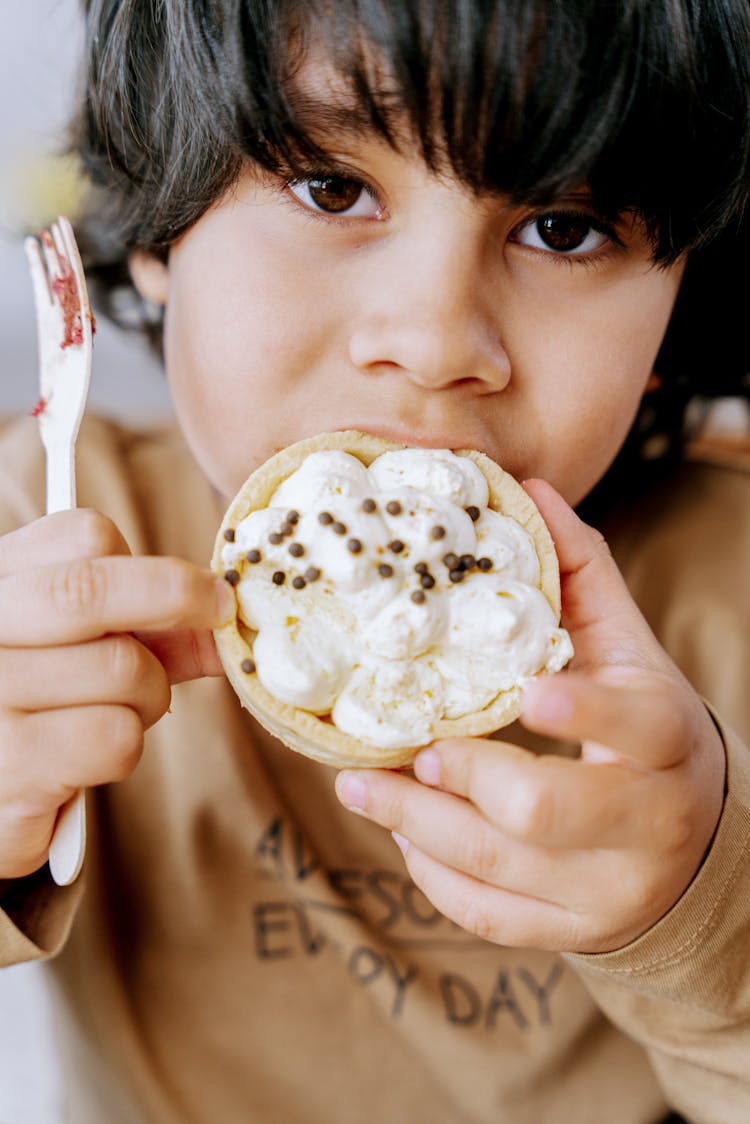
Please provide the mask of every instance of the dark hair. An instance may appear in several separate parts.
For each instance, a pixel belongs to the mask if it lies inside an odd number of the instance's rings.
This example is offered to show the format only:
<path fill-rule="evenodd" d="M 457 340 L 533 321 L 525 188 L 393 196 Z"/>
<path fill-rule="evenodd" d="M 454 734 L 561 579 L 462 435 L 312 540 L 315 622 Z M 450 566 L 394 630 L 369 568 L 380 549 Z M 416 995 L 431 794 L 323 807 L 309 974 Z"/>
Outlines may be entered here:
<path fill-rule="evenodd" d="M 75 140 L 95 189 L 95 203 L 82 227 L 82 239 L 91 270 L 111 288 L 127 284 L 127 254 L 136 247 L 161 255 L 231 185 L 245 159 L 290 175 L 313 166 L 321 156 L 310 130 L 316 112 L 294 80 L 309 50 L 323 53 L 350 94 L 349 119 L 360 119 L 398 148 L 404 141 L 397 125 L 407 119 L 428 166 L 449 169 L 472 189 L 500 191 L 516 202 L 545 203 L 573 187 L 588 183 L 601 210 L 635 209 L 647 225 L 657 266 L 689 253 L 686 275 L 658 362 L 674 418 L 692 393 L 746 392 L 750 356 L 733 266 L 746 268 L 750 231 L 742 219 L 750 187 L 750 6 L 746 0 L 86 0 L 88 80 Z"/>

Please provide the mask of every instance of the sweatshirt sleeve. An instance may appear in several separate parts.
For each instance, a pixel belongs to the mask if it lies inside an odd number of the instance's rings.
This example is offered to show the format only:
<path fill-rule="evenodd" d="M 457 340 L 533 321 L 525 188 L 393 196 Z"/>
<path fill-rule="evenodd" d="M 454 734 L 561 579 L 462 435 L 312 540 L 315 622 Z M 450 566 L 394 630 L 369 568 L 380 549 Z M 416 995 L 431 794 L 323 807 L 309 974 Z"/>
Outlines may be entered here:
<path fill-rule="evenodd" d="M 15 963 L 54 956 L 64 944 L 73 921 L 83 889 L 82 877 L 69 887 L 58 887 L 53 881 L 46 865 L 33 875 L 15 880 L 0 880 L 0 967 L 5 967 Z"/>
<path fill-rule="evenodd" d="M 750 751 L 732 731 L 719 724 L 727 752 L 727 797 L 713 843 L 695 879 L 678 902 L 653 928 L 624 948 L 605 954 L 566 956 L 607 1016 L 646 1048 L 669 1103 L 697 1124 L 746 1124 L 750 1119 Z"/>

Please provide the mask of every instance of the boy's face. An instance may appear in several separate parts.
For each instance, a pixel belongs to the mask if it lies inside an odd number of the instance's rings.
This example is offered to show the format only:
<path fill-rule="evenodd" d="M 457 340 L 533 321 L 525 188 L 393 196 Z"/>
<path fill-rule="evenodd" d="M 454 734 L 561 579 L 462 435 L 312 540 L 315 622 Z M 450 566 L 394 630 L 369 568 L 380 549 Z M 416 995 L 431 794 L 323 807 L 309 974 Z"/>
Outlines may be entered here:
<path fill-rule="evenodd" d="M 605 471 L 627 434 L 647 384 L 682 276 L 682 264 L 665 269 L 652 266 L 644 231 L 628 215 L 612 229 L 599 221 L 584 190 L 540 212 L 492 196 L 474 197 L 454 179 L 432 175 L 417 156 L 399 154 L 378 139 L 354 134 L 338 123 L 317 139 L 331 155 L 330 165 L 293 184 L 252 169 L 172 247 L 167 268 L 136 257 L 133 273 L 145 294 L 166 302 L 166 360 L 177 414 L 199 461 L 222 493 L 232 494 L 252 468 L 284 445 L 319 432 L 354 427 L 412 444 L 483 450 L 518 478 L 545 477 L 573 504 L 581 499 Z"/>

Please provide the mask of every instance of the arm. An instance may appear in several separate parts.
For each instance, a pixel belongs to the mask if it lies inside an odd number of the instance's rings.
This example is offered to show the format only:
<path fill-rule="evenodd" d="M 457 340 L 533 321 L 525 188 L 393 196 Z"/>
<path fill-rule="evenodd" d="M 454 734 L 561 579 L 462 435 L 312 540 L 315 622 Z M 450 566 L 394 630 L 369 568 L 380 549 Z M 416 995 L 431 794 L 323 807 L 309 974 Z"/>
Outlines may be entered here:
<path fill-rule="evenodd" d="M 553 532 L 562 565 L 564 622 L 573 635 L 576 655 L 571 671 L 539 682 L 527 693 L 524 720 L 531 729 L 582 745 L 580 758 L 537 757 L 511 744 L 479 739 L 439 743 L 420 753 L 415 763 L 416 779 L 389 773 L 342 774 L 337 785 L 342 802 L 398 833 L 411 876 L 439 909 L 466 928 L 505 945 L 548 948 L 571 953 L 598 1000 L 613 1020 L 664 1058 L 684 1057 L 691 1032 L 702 1041 L 694 1056 L 700 1067 L 710 1054 L 716 1074 L 725 1069 L 739 1113 L 750 1113 L 750 1084 L 747 1071 L 749 996 L 725 1007 L 717 984 L 731 971 L 737 940 L 718 927 L 702 989 L 723 1012 L 723 1036 L 716 1034 L 716 1010 L 687 1024 L 684 1010 L 672 1020 L 686 1030 L 678 1043 L 658 1013 L 673 1003 L 695 1011 L 696 999 L 688 977 L 649 1009 L 610 996 L 636 996 L 632 973 L 613 970 L 616 958 L 644 941 L 652 956 L 671 923 L 680 922 L 676 943 L 689 940 L 681 903 L 708 853 L 724 805 L 725 747 L 708 710 L 655 639 L 632 600 L 599 535 L 583 525 L 551 489 L 536 483 L 532 492 Z M 739 916 L 748 897 L 728 880 L 728 901 Z M 737 826 L 729 800 L 715 841 L 725 838 L 726 815 Z M 676 1105 L 679 1082 L 665 1079 Z M 714 864 L 716 843 L 706 862 Z"/>
<path fill-rule="evenodd" d="M 123 779 L 133 771 L 141 755 L 144 733 L 169 707 L 171 683 L 221 670 L 209 630 L 233 609 L 231 594 L 209 573 L 175 558 L 131 557 L 123 538 L 112 522 L 92 511 L 79 510 L 46 517 L 0 538 L 0 887 L 5 908 L 0 923 L 0 955 L 4 962 L 53 953 L 64 938 L 80 891 L 54 889 L 43 869 L 58 810 L 76 790 Z"/>

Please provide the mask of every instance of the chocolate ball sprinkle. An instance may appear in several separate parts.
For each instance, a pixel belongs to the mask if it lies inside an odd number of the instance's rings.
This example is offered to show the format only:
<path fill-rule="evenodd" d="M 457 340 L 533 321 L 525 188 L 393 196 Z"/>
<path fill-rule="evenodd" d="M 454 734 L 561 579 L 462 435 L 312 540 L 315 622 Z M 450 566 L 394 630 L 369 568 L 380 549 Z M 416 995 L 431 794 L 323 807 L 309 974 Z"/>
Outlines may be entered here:
<path fill-rule="evenodd" d="M 271 532 L 269 535 L 269 541 L 272 545 L 276 545 L 280 544 L 283 540 L 284 536 L 279 532 Z"/>
<path fill-rule="evenodd" d="M 293 534 L 294 528 L 293 524 L 286 519 L 279 527 L 279 532 L 282 536 L 287 537 L 292 534 Z"/>
<path fill-rule="evenodd" d="M 333 523 L 333 516 L 329 512 L 325 511 L 321 511 L 317 517 L 319 524 L 324 525 L 329 525 Z"/>
<path fill-rule="evenodd" d="M 307 582 L 313 582 L 318 580 L 321 575 L 321 569 L 311 566 L 304 571 L 304 577 Z"/>
<path fill-rule="evenodd" d="M 386 510 L 389 514 L 394 515 L 401 514 L 402 510 L 402 506 L 400 502 L 396 500 L 391 500 L 386 505 Z"/>
<path fill-rule="evenodd" d="M 437 541 L 445 537 L 446 532 L 445 528 L 441 525 L 435 525 L 431 530 L 431 535 L 432 539 Z"/>
<path fill-rule="evenodd" d="M 297 558 L 303 556 L 305 552 L 305 548 L 300 542 L 294 542 L 290 544 L 288 550 L 290 555 Z"/>
<path fill-rule="evenodd" d="M 228 527 L 223 531 L 223 536 L 226 541 L 231 543 L 235 541 L 235 528 Z"/>
<path fill-rule="evenodd" d="M 421 590 L 416 590 L 411 593 L 410 597 L 411 601 L 417 604 L 421 604 L 426 601 L 426 597 L 425 593 Z"/>
<path fill-rule="evenodd" d="M 492 560 L 488 557 L 485 556 L 478 559 L 476 564 L 478 569 L 482 571 L 487 572 L 492 569 Z"/>
<path fill-rule="evenodd" d="M 423 562 L 419 562 L 414 565 L 414 571 L 418 574 L 425 575 L 428 571 L 428 567 L 427 563 Z"/>
<path fill-rule="evenodd" d="M 394 553 L 401 553 L 404 549 L 405 544 L 401 540 L 395 539 L 388 544 L 388 548 Z"/>
<path fill-rule="evenodd" d="M 241 663 L 240 667 L 243 672 L 247 674 L 251 674 L 255 672 L 256 666 L 253 660 L 249 659 L 244 659 Z"/>
<path fill-rule="evenodd" d="M 464 554 L 459 558 L 458 568 L 465 571 L 468 571 L 474 568 L 476 564 L 476 560 L 472 554 Z"/>
<path fill-rule="evenodd" d="M 348 550 L 353 554 L 357 554 L 361 552 L 363 548 L 363 544 L 359 539 L 355 538 L 348 539 L 347 546 Z"/>
<path fill-rule="evenodd" d="M 299 522 L 300 514 L 296 510 L 292 509 L 286 515 L 286 522 L 295 525 Z"/>
<path fill-rule="evenodd" d="M 475 522 L 479 519 L 480 515 L 480 509 L 474 505 L 469 505 L 465 510 L 471 519 L 471 520 Z"/>
<path fill-rule="evenodd" d="M 240 580 L 240 575 L 238 571 L 234 569 L 228 569 L 224 575 L 225 580 L 232 586 L 237 586 Z"/>
<path fill-rule="evenodd" d="M 450 570 L 455 569 L 459 561 L 458 556 L 454 553 L 450 552 L 445 555 L 442 560 L 445 566 Z"/>
<path fill-rule="evenodd" d="M 332 529 L 335 534 L 342 536 L 347 533 L 347 528 L 345 524 L 339 521 L 332 522 Z"/>
<path fill-rule="evenodd" d="M 463 581 L 465 576 L 465 571 L 458 569 L 452 569 L 449 573 L 449 577 L 451 582 L 455 583 L 459 583 Z"/>
<path fill-rule="evenodd" d="M 257 549 L 250 549 L 246 554 L 246 559 L 248 563 L 255 564 L 259 563 L 261 560 L 261 552 Z"/>
<path fill-rule="evenodd" d="M 275 585 L 280 585 L 284 584 L 286 577 L 286 573 L 283 571 L 275 571 L 272 576 L 272 580 Z"/>
<path fill-rule="evenodd" d="M 298 575 L 293 578 L 292 583 L 293 588 L 300 590 L 306 587 L 306 581 L 304 577 Z"/>
<path fill-rule="evenodd" d="M 365 498 L 361 505 L 361 510 L 367 513 L 372 513 L 376 511 L 377 505 L 374 499 L 370 498 Z"/>
<path fill-rule="evenodd" d="M 393 575 L 393 567 L 386 563 L 379 564 L 378 571 L 381 577 L 385 578 L 389 577 Z"/>
<path fill-rule="evenodd" d="M 433 576 L 427 573 L 421 575 L 420 582 L 423 589 L 429 589 L 433 588 L 435 584 L 435 580 Z"/>

